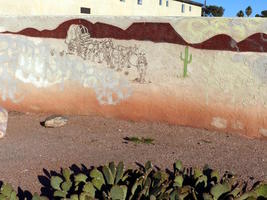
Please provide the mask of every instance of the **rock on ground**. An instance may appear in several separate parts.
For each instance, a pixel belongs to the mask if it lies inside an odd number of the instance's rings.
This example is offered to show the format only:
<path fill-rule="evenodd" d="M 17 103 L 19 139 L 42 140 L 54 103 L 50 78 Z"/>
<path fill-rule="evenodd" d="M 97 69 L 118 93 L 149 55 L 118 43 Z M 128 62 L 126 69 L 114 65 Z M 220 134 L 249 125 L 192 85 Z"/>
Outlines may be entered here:
<path fill-rule="evenodd" d="M 47 128 L 56 128 L 61 127 L 67 124 L 68 119 L 66 117 L 60 116 L 51 116 L 47 118 L 43 121 L 45 122 L 41 122 L 42 125 Z"/>

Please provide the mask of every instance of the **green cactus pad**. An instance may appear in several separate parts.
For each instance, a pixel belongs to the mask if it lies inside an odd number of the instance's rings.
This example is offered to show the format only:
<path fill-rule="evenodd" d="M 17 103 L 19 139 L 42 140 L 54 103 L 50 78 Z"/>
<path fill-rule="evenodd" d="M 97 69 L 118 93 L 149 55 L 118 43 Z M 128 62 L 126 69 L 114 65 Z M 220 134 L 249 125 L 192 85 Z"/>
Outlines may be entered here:
<path fill-rule="evenodd" d="M 127 186 L 121 186 L 115 185 L 111 188 L 110 195 L 112 200 L 125 200 L 127 195 Z"/>
<path fill-rule="evenodd" d="M 105 179 L 107 183 L 107 184 L 112 185 L 114 184 L 114 178 L 111 171 L 107 166 L 103 166 L 103 169 L 102 169 Z"/>
<path fill-rule="evenodd" d="M 53 196 L 55 197 L 59 197 L 66 198 L 67 192 L 57 190 L 57 191 L 54 192 Z"/>
<path fill-rule="evenodd" d="M 65 178 L 66 181 L 70 181 L 70 177 L 72 173 L 73 172 L 69 169 L 63 169 L 62 173 L 64 178 Z"/>
<path fill-rule="evenodd" d="M 76 186 L 80 183 L 82 183 L 80 182 L 86 183 L 86 180 L 89 178 L 84 174 L 81 173 L 79 174 L 75 176 L 74 175 L 75 186 Z"/>
<path fill-rule="evenodd" d="M 83 191 L 89 194 L 89 196 L 94 198 L 95 196 L 96 189 L 95 189 L 93 184 L 91 182 L 87 182 L 83 187 Z"/>
<path fill-rule="evenodd" d="M 214 200 L 218 200 L 220 197 L 222 195 L 230 191 L 231 189 L 230 185 L 226 183 L 222 184 L 218 184 L 212 187 L 211 189 L 211 193 L 213 196 Z"/>
<path fill-rule="evenodd" d="M 105 184 L 105 180 L 103 175 L 100 171 L 95 168 L 90 172 L 90 177 L 92 178 L 92 182 L 95 187 L 99 190 L 101 190 L 101 187 Z"/>
<path fill-rule="evenodd" d="M 267 183 L 265 184 L 261 184 L 258 186 L 257 187 L 255 190 L 255 191 L 258 196 L 258 197 L 262 197 L 267 199 Z"/>
<path fill-rule="evenodd" d="M 72 182 L 69 180 L 70 181 L 66 181 L 62 183 L 61 187 L 63 191 L 68 192 L 72 186 Z"/>
<path fill-rule="evenodd" d="M 57 190 L 61 190 L 61 187 L 60 186 L 63 181 L 63 179 L 61 177 L 57 176 L 52 176 L 50 182 L 51 185 L 53 189 Z"/>
<path fill-rule="evenodd" d="M 181 161 L 179 160 L 175 162 L 175 169 L 178 169 L 176 170 L 181 171 L 183 169 L 183 165 Z"/>
<path fill-rule="evenodd" d="M 124 166 L 123 162 L 120 162 L 117 167 L 117 170 L 115 180 L 115 184 L 116 184 L 122 179 L 124 171 Z"/>
<path fill-rule="evenodd" d="M 181 187 L 183 186 L 183 182 L 184 180 L 183 176 L 179 175 L 181 176 L 176 176 L 174 180 L 174 186 Z"/>

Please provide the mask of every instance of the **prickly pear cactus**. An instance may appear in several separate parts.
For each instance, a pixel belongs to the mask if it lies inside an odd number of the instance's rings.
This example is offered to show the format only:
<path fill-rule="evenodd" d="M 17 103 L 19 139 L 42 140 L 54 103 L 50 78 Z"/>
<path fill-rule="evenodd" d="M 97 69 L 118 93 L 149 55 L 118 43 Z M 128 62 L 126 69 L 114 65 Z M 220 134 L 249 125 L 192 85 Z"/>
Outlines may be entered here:
<path fill-rule="evenodd" d="M 155 200 L 159 199 L 164 200 L 196 200 L 200 199 L 207 200 L 224 200 L 228 199 L 237 200 L 267 199 L 267 182 L 258 182 L 251 188 L 247 188 L 246 183 L 238 182 L 236 176 L 230 173 L 225 173 L 222 177 L 217 171 L 205 166 L 204 168 L 188 168 L 184 167 L 181 161 L 175 162 L 174 167 L 172 171 L 165 171 L 153 167 L 152 163 L 148 161 L 145 165 L 134 170 L 130 169 L 124 170 L 124 166 L 121 161 L 117 166 L 113 161 L 107 165 L 94 168 L 86 172 L 74 173 L 68 169 L 63 169 L 58 175 L 50 177 L 50 185 L 48 189 L 53 192 L 53 196 L 49 198 L 54 200 L 92 200 L 96 199 L 111 200 L 131 200 L 146 199 Z M 3 184 L 0 190 L 0 200 L 18 200 L 17 192 L 8 184 Z M 49 200 L 48 198 L 34 194 L 31 200 Z"/>
<path fill-rule="evenodd" d="M 92 182 L 94 186 L 97 190 L 101 190 L 102 186 L 105 184 L 105 180 L 103 175 L 101 171 L 100 171 L 96 168 L 94 168 L 90 173 L 90 177 L 92 178 Z"/>
<path fill-rule="evenodd" d="M 0 191 L 0 200 L 19 200 L 19 197 L 18 199 L 17 194 L 16 192 L 10 184 L 3 184 Z"/>

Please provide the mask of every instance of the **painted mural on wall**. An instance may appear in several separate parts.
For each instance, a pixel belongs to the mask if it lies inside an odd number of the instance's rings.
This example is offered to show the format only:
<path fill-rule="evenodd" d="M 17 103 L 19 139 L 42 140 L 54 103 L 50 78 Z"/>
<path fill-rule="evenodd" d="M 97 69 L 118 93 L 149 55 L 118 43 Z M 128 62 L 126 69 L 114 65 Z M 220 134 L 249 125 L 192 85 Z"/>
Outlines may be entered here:
<path fill-rule="evenodd" d="M 14 103 L 20 103 L 29 92 L 20 87 L 21 82 L 31 84 L 37 88 L 47 88 L 51 86 L 57 86 L 64 92 L 64 84 L 68 81 L 76 83 L 85 88 L 93 89 L 100 105 L 116 105 L 126 100 L 133 95 L 136 88 L 140 90 L 150 88 L 152 92 L 164 91 L 161 95 L 170 95 L 189 104 L 201 104 L 204 111 L 210 107 L 217 108 L 226 107 L 234 111 L 250 108 L 255 108 L 267 109 L 267 34 L 263 32 L 258 32 L 246 35 L 238 41 L 234 39 L 237 30 L 244 34 L 241 30 L 244 25 L 231 20 L 227 23 L 215 23 L 215 27 L 231 26 L 231 34 L 221 33 L 217 30 L 211 30 L 210 19 L 188 23 L 181 21 L 175 23 L 149 22 L 135 22 L 131 23 L 123 29 L 112 23 L 93 22 L 83 19 L 72 19 L 64 22 L 49 30 L 40 30 L 33 27 L 28 27 L 18 31 L 7 31 L 0 34 L 0 91 L 3 100 L 11 99 Z M 245 123 L 238 118 L 231 122 L 223 116 L 217 115 L 210 118 L 210 125 L 221 130 L 230 127 L 236 130 L 246 129 Z M 188 40 L 188 36 L 183 33 L 183 27 L 190 31 L 189 35 L 196 37 L 196 42 Z M 200 37 L 192 30 L 199 27 L 202 32 Z M 161 102 L 168 107 L 169 101 L 167 97 Z M 261 112 L 258 119 L 267 119 Z M 263 131 L 267 130 L 267 127 L 258 127 Z M 201 41 L 204 35 L 210 36 Z M 173 104 L 171 110 L 177 110 Z M 202 28 L 206 25 L 207 29 Z M 167 114 L 163 116 L 172 116 Z"/>
<path fill-rule="evenodd" d="M 0 80 L 0 90 L 3 100 L 9 98 L 16 102 L 22 101 L 25 94 L 17 86 L 17 81 L 22 81 L 26 83 L 31 83 L 36 87 L 48 87 L 55 84 L 59 84 L 60 88 L 64 88 L 64 81 L 69 80 L 78 81 L 85 87 L 93 88 L 100 103 L 103 104 L 115 104 L 131 95 L 130 85 L 129 81 L 135 81 L 140 83 L 144 83 L 148 82 L 147 75 L 149 63 L 145 51 L 136 45 L 127 45 L 114 44 L 113 39 L 125 40 L 150 41 L 157 43 L 171 43 L 185 46 L 184 57 L 182 51 L 180 57 L 183 64 L 183 77 L 188 77 L 188 66 L 192 61 L 192 54 L 188 52 L 189 46 L 196 49 L 243 52 L 267 52 L 267 37 L 265 33 L 256 33 L 239 42 L 237 42 L 229 36 L 224 34 L 216 35 L 207 40 L 200 43 L 190 43 L 185 41 L 175 30 L 169 23 L 134 23 L 124 30 L 112 25 L 101 23 L 95 23 L 82 19 L 74 19 L 62 23 L 55 30 L 46 30 L 40 31 L 33 28 L 26 28 L 18 32 L 5 31 L 0 37 L 2 43 L 0 51 L 0 65 L 2 66 Z M 41 40 L 35 43 L 28 38 L 29 37 L 63 39 L 67 47 L 60 51 L 55 50 L 48 44 Z M 253 63 L 249 63 L 251 59 L 244 56 L 243 61 L 246 65 L 258 65 L 265 70 L 266 64 L 266 55 L 264 55 Z M 134 68 L 138 75 L 132 80 L 128 80 L 127 76 L 130 74 L 130 68 Z M 220 82 L 208 80 L 207 83 L 212 82 L 216 86 Z M 97 66 L 94 66 L 94 64 L 100 64 L 105 67 L 101 69 Z M 80 61 L 71 56 L 77 56 L 81 58 Z M 208 65 L 209 73 L 213 74 L 210 67 Z M 27 37 L 17 37 L 14 35 L 23 35 Z M 265 73 L 258 73 L 259 76 L 264 76 Z M 237 62 L 237 55 L 232 61 Z M 150 34 L 154 30 L 157 34 Z M 213 79 L 207 74 L 208 79 Z M 237 54 L 240 58 L 243 54 Z M 203 72 L 208 71 L 203 68 Z M 260 78 L 264 81 L 264 77 Z"/>
<path fill-rule="evenodd" d="M 38 88 L 45 88 L 57 84 L 58 84 L 62 90 L 64 87 L 64 81 L 75 81 L 81 84 L 82 86 L 94 89 L 97 98 L 100 104 L 115 104 L 130 96 L 131 92 L 130 86 L 127 80 L 121 77 L 110 69 L 100 69 L 97 67 L 89 65 L 82 60 L 78 60 L 66 55 L 65 51 L 59 52 L 56 51 L 47 44 L 41 40 L 36 43 L 30 40 L 26 37 L 17 37 L 6 35 L 0 35 L 1 46 L 0 53 L 0 92 L 4 101 L 8 98 L 14 102 L 19 103 L 27 93 L 27 91 L 22 91 L 17 87 L 19 81 L 31 84 Z"/>
<path fill-rule="evenodd" d="M 67 35 L 70 25 L 81 25 L 86 27 L 92 38 L 110 38 L 124 40 L 151 41 L 155 43 L 168 43 L 191 46 L 197 49 L 214 50 L 234 51 L 239 52 L 267 52 L 267 46 L 266 42 L 267 38 L 267 34 L 262 32 L 255 33 L 238 42 L 229 35 L 225 34 L 217 34 L 204 41 L 197 43 L 191 43 L 186 41 L 174 28 L 170 23 L 148 22 L 134 22 L 125 30 L 113 25 L 99 22 L 93 23 L 84 19 L 74 19 L 63 22 L 56 29 L 50 30 L 43 30 L 41 31 L 34 28 L 26 28 L 17 32 L 7 31 L 3 33 L 9 33 L 35 37 L 65 39 Z M 213 32 L 212 28 L 216 30 L 216 32 L 224 31 L 224 27 L 231 27 L 231 31 L 244 25 L 239 20 L 229 19 L 228 24 L 224 23 L 215 23 L 209 19 L 199 22 L 193 22 L 193 24 L 188 23 L 189 20 L 185 20 L 183 25 L 188 28 L 183 31 L 189 31 L 194 26 L 201 30 L 202 35 L 209 35 Z M 244 33 L 236 30 L 234 34 Z M 196 33 L 190 33 L 189 35 L 200 34 Z M 214 24 L 215 28 L 210 25 Z M 262 25 L 266 27 L 266 24 Z"/>
<path fill-rule="evenodd" d="M 70 54 L 79 56 L 85 60 L 88 60 L 99 63 L 104 63 L 111 69 L 118 71 L 123 71 L 126 76 L 129 72 L 126 70 L 132 67 L 137 69 L 139 75 L 135 80 L 141 83 L 145 83 L 145 79 L 147 64 L 147 60 L 144 51 L 140 51 L 138 47 L 134 46 L 125 46 L 119 45 L 115 46 L 112 39 L 96 40 L 91 38 L 90 34 L 85 26 L 81 25 L 71 25 L 68 31 L 66 41 L 68 48 L 67 53 Z"/>

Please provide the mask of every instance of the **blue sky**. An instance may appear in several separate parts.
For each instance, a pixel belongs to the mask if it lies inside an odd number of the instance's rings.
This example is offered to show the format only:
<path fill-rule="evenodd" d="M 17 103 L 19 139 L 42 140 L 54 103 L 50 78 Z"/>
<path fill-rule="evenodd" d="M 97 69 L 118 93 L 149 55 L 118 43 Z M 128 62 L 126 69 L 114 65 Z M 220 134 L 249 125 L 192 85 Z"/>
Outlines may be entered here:
<path fill-rule="evenodd" d="M 207 0 L 207 5 L 219 5 L 225 8 L 224 18 L 225 17 L 235 17 L 237 12 L 240 10 L 244 10 L 243 11 L 250 5 L 252 8 L 253 12 L 251 16 L 253 16 L 254 17 L 256 13 L 260 14 L 262 10 L 267 10 L 267 0 Z M 204 0 L 196 0 L 197 2 L 204 3 Z"/>

